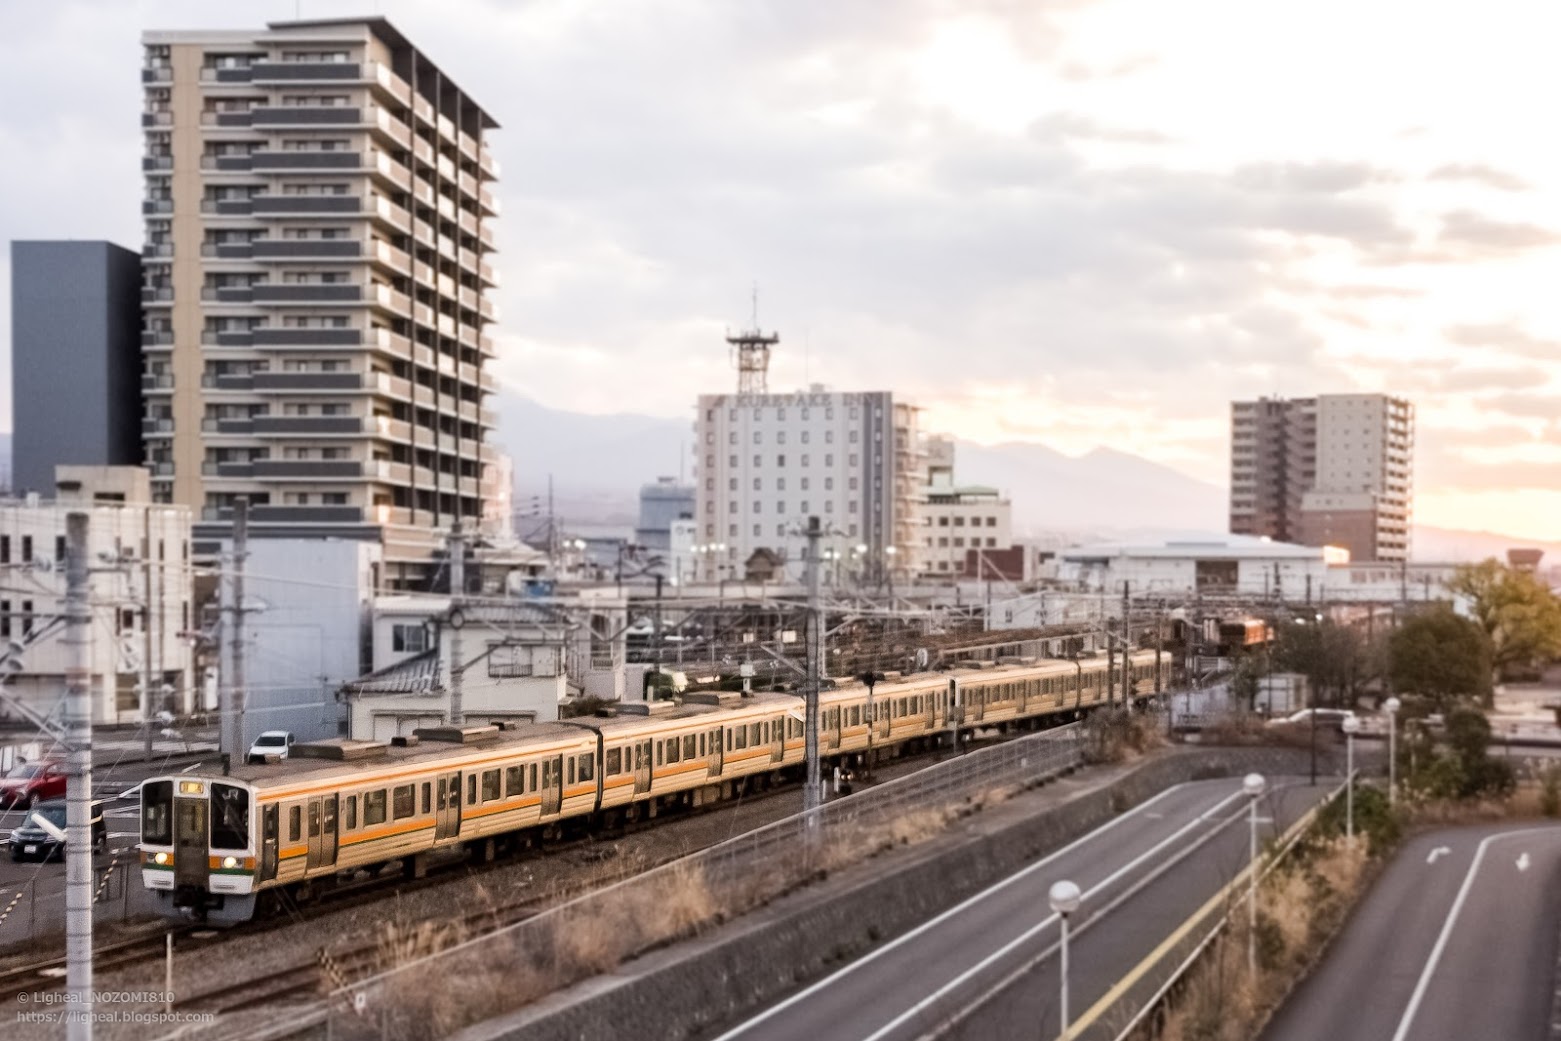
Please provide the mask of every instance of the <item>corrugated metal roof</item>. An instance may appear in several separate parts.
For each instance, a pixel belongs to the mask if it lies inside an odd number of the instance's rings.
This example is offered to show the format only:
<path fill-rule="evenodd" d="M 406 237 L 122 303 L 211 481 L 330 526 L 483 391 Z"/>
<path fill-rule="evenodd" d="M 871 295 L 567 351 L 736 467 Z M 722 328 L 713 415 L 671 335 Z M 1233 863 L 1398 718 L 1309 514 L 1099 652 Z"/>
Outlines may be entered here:
<path fill-rule="evenodd" d="M 341 689 L 348 697 L 366 694 L 413 694 L 424 695 L 442 691 L 441 664 L 437 647 L 344 684 Z"/>

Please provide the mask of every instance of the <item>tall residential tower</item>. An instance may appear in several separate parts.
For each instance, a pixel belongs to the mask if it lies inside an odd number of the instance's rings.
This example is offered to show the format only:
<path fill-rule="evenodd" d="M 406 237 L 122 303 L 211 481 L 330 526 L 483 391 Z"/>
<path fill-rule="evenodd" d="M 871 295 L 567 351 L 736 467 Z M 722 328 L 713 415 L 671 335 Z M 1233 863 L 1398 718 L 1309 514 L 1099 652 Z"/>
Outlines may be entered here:
<path fill-rule="evenodd" d="M 1232 439 L 1230 529 L 1232 533 L 1262 536 L 1299 544 L 1343 546 L 1358 560 L 1402 560 L 1408 558 L 1412 509 L 1413 405 L 1407 400 L 1380 394 L 1342 394 L 1300 399 L 1267 398 L 1232 404 Z"/>
<path fill-rule="evenodd" d="M 445 529 L 482 518 L 484 469 L 496 460 L 486 440 L 495 418 L 483 405 L 492 390 L 491 304 L 495 163 L 484 141 L 495 120 L 385 19 L 276 22 L 260 31 L 150 32 L 144 38 L 145 215 L 143 364 L 145 456 L 157 501 L 185 504 L 195 510 L 197 550 L 224 537 L 236 496 L 249 498 L 252 535 L 319 535 L 382 541 L 387 585 L 414 588 L 427 582 Z"/>

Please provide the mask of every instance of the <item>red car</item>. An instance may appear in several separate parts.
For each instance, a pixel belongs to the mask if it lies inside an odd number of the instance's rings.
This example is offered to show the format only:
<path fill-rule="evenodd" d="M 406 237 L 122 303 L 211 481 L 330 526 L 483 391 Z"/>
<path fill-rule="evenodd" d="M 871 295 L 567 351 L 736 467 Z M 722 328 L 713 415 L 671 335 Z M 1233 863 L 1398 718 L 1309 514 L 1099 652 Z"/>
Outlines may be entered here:
<path fill-rule="evenodd" d="M 64 764 L 54 761 L 38 761 L 16 765 L 0 782 L 0 807 L 30 807 L 41 800 L 65 797 L 67 782 Z"/>

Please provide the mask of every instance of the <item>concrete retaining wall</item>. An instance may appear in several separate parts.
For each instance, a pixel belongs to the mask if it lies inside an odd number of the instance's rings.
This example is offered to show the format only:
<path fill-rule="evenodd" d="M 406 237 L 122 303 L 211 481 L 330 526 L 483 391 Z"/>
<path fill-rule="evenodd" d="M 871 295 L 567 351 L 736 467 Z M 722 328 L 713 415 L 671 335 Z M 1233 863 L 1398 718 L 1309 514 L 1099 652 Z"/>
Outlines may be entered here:
<path fill-rule="evenodd" d="M 1047 811 L 1014 820 L 997 807 L 969 820 L 959 836 L 945 835 L 900 853 L 876 858 L 695 939 L 640 958 L 508 1016 L 472 1027 L 458 1036 L 463 1041 L 615 1041 L 626 1036 L 666 1039 L 697 1038 L 779 999 L 837 966 L 933 917 L 1042 856 L 1099 827 L 1120 812 L 1178 783 L 1257 771 L 1272 775 L 1305 775 L 1310 761 L 1306 750 L 1263 748 L 1181 749 L 1152 758 Z M 1341 764 L 1330 756 L 1328 772 L 1342 771 Z"/>

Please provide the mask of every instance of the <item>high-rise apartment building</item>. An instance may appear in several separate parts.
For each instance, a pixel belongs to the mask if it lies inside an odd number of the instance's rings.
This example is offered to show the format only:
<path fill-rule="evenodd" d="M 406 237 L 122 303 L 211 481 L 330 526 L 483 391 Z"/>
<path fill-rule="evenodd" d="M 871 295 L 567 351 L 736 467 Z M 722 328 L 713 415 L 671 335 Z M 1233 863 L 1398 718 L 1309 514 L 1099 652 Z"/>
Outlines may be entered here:
<path fill-rule="evenodd" d="M 1236 534 L 1263 536 L 1299 544 L 1343 546 L 1358 560 L 1407 560 L 1412 509 L 1413 405 L 1406 400 L 1380 394 L 1343 394 L 1301 399 L 1266 398 L 1232 404 L 1232 440 L 1230 530 Z"/>
<path fill-rule="evenodd" d="M 484 141 L 495 120 L 385 19 L 276 22 L 259 31 L 150 32 L 144 38 L 146 221 L 143 299 L 144 446 L 156 500 L 188 505 L 195 511 L 197 548 L 215 546 L 230 522 L 235 498 L 248 497 L 254 536 L 332 536 L 382 541 L 389 586 L 417 587 L 427 582 L 443 531 L 482 518 L 484 468 L 496 459 L 485 440 L 495 418 L 483 405 L 493 386 L 492 303 L 496 165 Z"/>
<path fill-rule="evenodd" d="M 918 502 L 922 476 L 916 409 L 885 392 L 838 393 L 816 385 L 808 392 L 699 396 L 695 448 L 698 543 L 694 546 L 699 581 L 742 576 L 753 555 L 764 550 L 780 562 L 786 580 L 802 579 L 807 517 L 818 516 L 827 533 L 821 548 L 831 576 L 872 580 L 882 575 L 914 572 L 922 536 Z"/>

